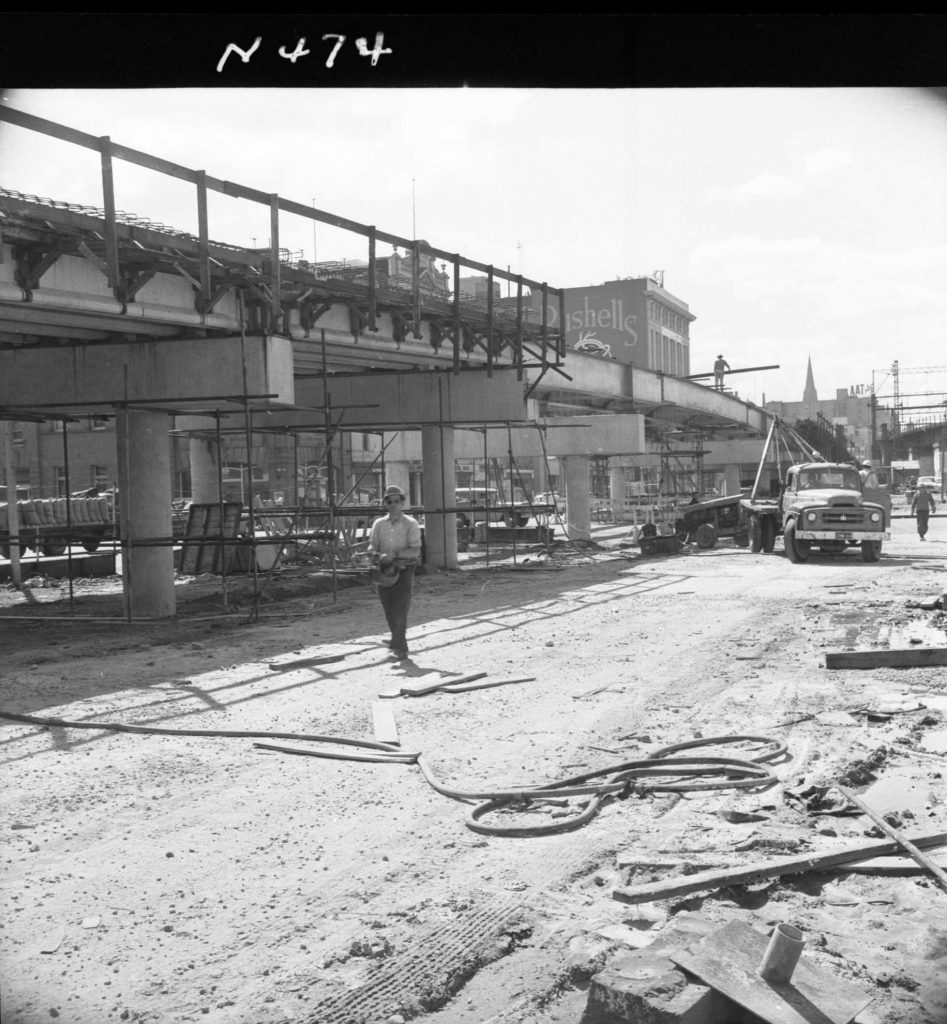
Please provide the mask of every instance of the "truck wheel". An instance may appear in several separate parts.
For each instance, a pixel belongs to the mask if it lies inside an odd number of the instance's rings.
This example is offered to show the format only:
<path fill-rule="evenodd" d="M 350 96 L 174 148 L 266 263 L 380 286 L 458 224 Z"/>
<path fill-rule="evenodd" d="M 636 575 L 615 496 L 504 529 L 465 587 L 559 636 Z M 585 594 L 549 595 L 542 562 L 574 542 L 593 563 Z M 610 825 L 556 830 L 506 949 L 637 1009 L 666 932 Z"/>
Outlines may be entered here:
<path fill-rule="evenodd" d="M 749 544 L 750 540 L 748 532 L 744 531 L 734 533 L 733 537 L 734 543 L 737 547 L 746 548 Z"/>
<path fill-rule="evenodd" d="M 750 517 L 748 531 L 750 548 L 753 553 L 757 553 L 761 551 L 763 546 L 763 536 L 761 518 L 753 513 Z"/>
<path fill-rule="evenodd" d="M 714 525 L 710 523 L 703 523 L 697 529 L 694 535 L 697 546 L 703 549 L 709 549 L 714 547 L 717 539 L 717 531 Z"/>
<path fill-rule="evenodd" d="M 796 563 L 807 562 L 811 550 L 809 541 L 797 540 L 795 536 L 795 522 L 791 520 L 785 524 L 783 536 L 784 538 L 784 546 L 787 556 L 791 562 Z"/>
<path fill-rule="evenodd" d="M 863 541 L 860 546 L 863 561 L 868 562 L 876 562 L 880 560 L 882 545 L 882 541 Z"/>
<path fill-rule="evenodd" d="M 40 550 L 43 555 L 48 556 L 60 556 L 65 553 L 67 546 L 65 542 L 48 540 L 42 542 Z"/>

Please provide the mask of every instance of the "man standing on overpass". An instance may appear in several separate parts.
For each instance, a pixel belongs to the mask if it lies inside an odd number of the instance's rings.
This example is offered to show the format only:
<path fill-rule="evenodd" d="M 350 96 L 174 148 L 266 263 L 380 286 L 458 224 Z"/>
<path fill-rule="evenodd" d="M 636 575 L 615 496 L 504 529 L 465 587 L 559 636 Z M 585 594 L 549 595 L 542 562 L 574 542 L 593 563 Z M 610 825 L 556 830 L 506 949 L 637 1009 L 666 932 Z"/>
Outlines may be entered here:
<path fill-rule="evenodd" d="M 722 355 L 718 355 L 713 367 L 714 377 L 714 387 L 718 390 L 723 390 L 724 382 L 724 373 L 731 369 L 728 363 Z"/>

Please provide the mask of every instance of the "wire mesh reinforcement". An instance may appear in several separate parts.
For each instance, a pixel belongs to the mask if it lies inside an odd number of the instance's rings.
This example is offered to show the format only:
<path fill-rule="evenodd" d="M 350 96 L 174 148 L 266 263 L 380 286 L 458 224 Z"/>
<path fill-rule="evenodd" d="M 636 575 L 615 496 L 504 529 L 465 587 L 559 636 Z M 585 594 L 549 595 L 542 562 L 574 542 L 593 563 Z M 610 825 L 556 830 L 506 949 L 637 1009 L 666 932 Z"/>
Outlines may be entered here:
<path fill-rule="evenodd" d="M 429 1011 L 441 1006 L 483 965 L 493 961 L 505 950 L 499 940 L 522 913 L 522 905 L 504 894 L 489 896 L 418 942 L 413 942 L 410 948 L 383 961 L 374 969 L 368 981 L 354 989 L 339 992 L 325 998 L 294 1020 L 293 1024 L 374 1024 L 407 1007 Z"/>

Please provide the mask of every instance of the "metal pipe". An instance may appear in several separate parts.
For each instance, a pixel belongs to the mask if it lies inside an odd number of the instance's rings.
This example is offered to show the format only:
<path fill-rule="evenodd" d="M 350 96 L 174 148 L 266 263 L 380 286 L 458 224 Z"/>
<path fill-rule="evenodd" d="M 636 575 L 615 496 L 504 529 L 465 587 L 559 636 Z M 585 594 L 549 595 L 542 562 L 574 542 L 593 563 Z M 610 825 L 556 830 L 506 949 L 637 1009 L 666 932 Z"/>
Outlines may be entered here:
<path fill-rule="evenodd" d="M 326 333 L 324 328 L 321 328 L 321 349 L 323 376 L 323 391 L 325 411 L 326 461 L 326 483 L 328 494 L 331 570 L 333 604 L 337 599 L 337 581 L 334 476 L 331 445 L 334 431 L 331 414 L 331 400 L 328 389 L 328 382 L 326 348 Z"/>
<path fill-rule="evenodd" d="M 776 418 L 774 418 L 769 431 L 759 463 L 755 480 L 750 496 L 751 501 L 756 499 L 764 465 L 775 430 L 777 422 Z"/>
<path fill-rule="evenodd" d="M 22 587 L 22 576 L 20 558 L 19 512 L 17 497 L 16 475 L 13 448 L 13 421 L 0 422 L 0 434 L 3 440 L 3 456 L 5 467 L 5 477 L 7 489 L 7 524 L 9 540 L 9 552 L 12 584 L 18 589 Z"/>
<path fill-rule="evenodd" d="M 448 518 L 445 509 L 456 505 L 456 467 L 452 461 L 451 476 L 454 482 L 452 486 L 452 497 L 448 501 L 444 444 L 443 387 L 443 378 L 438 378 L 439 417 L 438 422 L 440 457 L 441 497 L 442 545 L 444 568 L 450 568 L 447 557 L 448 545 Z M 456 515 L 453 520 L 456 524 Z M 456 525 L 453 528 L 456 534 Z"/>
<path fill-rule="evenodd" d="M 758 970 L 759 976 L 772 985 L 788 985 L 806 943 L 803 934 L 797 927 L 783 923 L 776 925 Z"/>
<path fill-rule="evenodd" d="M 926 870 L 947 890 L 947 874 L 940 867 L 927 857 L 897 829 L 890 825 L 884 818 L 856 796 L 836 783 L 835 788 L 840 794 L 857 807 L 890 837 L 900 844 L 909 855 L 922 867 Z"/>
<path fill-rule="evenodd" d="M 517 525 L 517 517 L 513 509 L 513 497 L 514 463 L 512 445 L 512 434 L 510 421 L 507 421 L 509 470 L 510 476 L 510 510 L 509 517 L 512 541 L 513 561 L 515 567 L 517 563 L 516 535 Z"/>
<path fill-rule="evenodd" d="M 240 290 L 241 352 L 244 416 L 244 428 L 247 453 L 248 499 L 248 523 L 250 534 L 250 557 L 254 599 L 254 613 L 256 608 L 256 601 L 258 586 L 256 556 L 255 519 L 253 501 L 252 440 L 252 427 L 247 380 L 245 317 L 245 299 L 243 290 Z M 220 528 L 221 550 L 223 560 L 222 569 L 226 570 L 226 541 L 224 537 L 224 523 L 221 517 Z"/>
<path fill-rule="evenodd" d="M 490 509 L 490 503 L 488 441 L 488 431 L 485 425 L 483 429 L 484 443 L 484 499 L 485 511 L 484 536 L 486 547 L 486 565 L 489 569 L 490 561 L 490 517 L 489 513 Z"/>
<path fill-rule="evenodd" d="M 122 503 L 122 511 L 119 519 L 122 550 L 123 588 L 123 597 L 127 620 L 130 624 L 133 618 L 131 593 L 132 577 L 130 529 L 131 517 L 131 494 L 130 477 L 131 471 L 130 448 L 130 418 L 132 413 L 128 406 L 128 365 L 123 366 L 123 393 L 124 401 L 122 418 L 124 429 L 124 469 L 125 493 L 116 492 L 116 510 L 120 499 Z"/>
<path fill-rule="evenodd" d="M 69 600 L 70 612 L 74 612 L 74 600 L 73 567 L 71 549 L 71 497 L 68 448 L 68 422 L 63 419 L 63 447 L 64 469 L 64 480 L 66 495 L 66 532 L 67 574 L 69 582 Z"/>
<path fill-rule="evenodd" d="M 217 463 L 218 507 L 219 520 L 222 525 L 224 521 L 224 509 L 222 457 L 223 453 L 220 418 L 220 411 L 216 410 L 215 416 L 216 422 L 216 447 Z M 227 561 L 224 557 L 222 567 L 222 600 L 224 612 L 228 612 L 227 569 Z M 182 550 L 182 564 L 183 562 L 183 548 Z"/>

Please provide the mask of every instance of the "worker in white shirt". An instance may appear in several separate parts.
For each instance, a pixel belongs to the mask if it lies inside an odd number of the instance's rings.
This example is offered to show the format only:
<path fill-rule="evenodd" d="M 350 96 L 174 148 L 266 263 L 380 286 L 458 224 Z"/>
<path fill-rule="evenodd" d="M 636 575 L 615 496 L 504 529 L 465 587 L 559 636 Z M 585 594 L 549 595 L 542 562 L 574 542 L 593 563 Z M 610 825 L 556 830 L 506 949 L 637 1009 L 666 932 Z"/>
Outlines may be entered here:
<path fill-rule="evenodd" d="M 418 522 L 404 512 L 405 494 L 398 486 L 389 486 L 385 491 L 383 501 L 388 514 L 375 520 L 371 529 L 368 551 L 377 561 L 378 573 L 375 577 L 379 596 L 391 634 L 388 644 L 393 658 L 403 660 L 409 657 L 406 635 L 408 613 L 412 597 L 415 566 L 421 554 L 421 534 Z"/>

